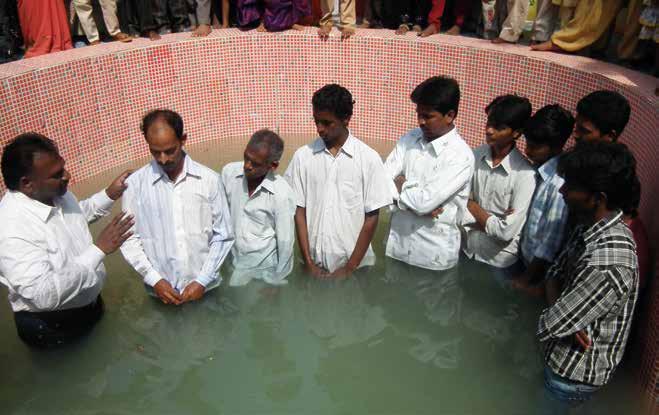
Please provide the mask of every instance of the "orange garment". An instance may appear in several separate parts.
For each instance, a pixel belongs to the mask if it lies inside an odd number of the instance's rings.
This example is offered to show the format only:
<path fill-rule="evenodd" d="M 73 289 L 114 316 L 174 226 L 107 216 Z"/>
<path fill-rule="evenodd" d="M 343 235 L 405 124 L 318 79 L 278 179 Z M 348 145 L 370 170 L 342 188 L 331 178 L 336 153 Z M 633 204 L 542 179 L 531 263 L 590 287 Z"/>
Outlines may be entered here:
<path fill-rule="evenodd" d="M 26 48 L 25 58 L 37 56 L 53 52 L 60 51 L 72 48 L 71 36 L 65 7 L 63 0 L 18 0 L 17 4 L 20 24 Z"/>

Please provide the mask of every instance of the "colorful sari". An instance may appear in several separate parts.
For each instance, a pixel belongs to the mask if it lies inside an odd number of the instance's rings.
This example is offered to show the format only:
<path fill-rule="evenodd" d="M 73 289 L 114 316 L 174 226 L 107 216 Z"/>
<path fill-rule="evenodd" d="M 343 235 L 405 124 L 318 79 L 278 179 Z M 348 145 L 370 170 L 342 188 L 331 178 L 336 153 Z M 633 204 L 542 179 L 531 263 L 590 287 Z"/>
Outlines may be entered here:
<path fill-rule="evenodd" d="M 18 9 L 19 19 L 24 40 L 26 47 L 25 58 L 33 57 L 54 52 L 70 49 L 72 48 L 71 35 L 64 2 L 60 0 L 18 0 Z"/>

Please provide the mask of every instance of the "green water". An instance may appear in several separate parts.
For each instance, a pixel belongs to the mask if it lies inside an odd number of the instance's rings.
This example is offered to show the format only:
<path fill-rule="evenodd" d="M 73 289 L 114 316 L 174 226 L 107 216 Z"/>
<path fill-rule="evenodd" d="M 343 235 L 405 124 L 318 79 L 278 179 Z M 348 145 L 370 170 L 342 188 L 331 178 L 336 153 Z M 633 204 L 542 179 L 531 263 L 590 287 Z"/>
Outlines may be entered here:
<path fill-rule="evenodd" d="M 420 270 L 383 257 L 389 217 L 382 215 L 373 246 L 378 257 L 376 266 L 344 281 L 320 281 L 304 276 L 298 263 L 286 287 L 274 288 L 255 282 L 236 288 L 224 286 L 209 293 L 202 301 L 177 307 L 166 306 L 147 296 L 140 278 L 116 253 L 106 259 L 108 278 L 103 293 L 107 313 L 89 336 L 60 351 L 31 351 L 18 340 L 8 302 L 0 302 L 0 414 L 426 414 L 440 415 L 485 414 L 534 414 L 542 383 L 542 356 L 534 334 L 542 302 L 510 290 L 485 267 L 465 260 L 454 272 L 442 273 Z M 594 400 L 580 409 L 579 414 L 635 414 L 629 378 L 623 367 Z M 241 159 L 244 140 L 229 140 L 220 147 L 202 144 L 190 149 L 192 156 L 217 170 L 227 162 Z M 84 196 L 108 181 L 109 175 L 73 187 L 77 195 Z M 308 137 L 288 137 L 287 157 Z M 392 143 L 378 143 L 378 150 L 386 154 Z M 97 233 L 104 221 L 91 227 Z M 6 288 L 0 288 L 0 296 L 6 299 Z"/>

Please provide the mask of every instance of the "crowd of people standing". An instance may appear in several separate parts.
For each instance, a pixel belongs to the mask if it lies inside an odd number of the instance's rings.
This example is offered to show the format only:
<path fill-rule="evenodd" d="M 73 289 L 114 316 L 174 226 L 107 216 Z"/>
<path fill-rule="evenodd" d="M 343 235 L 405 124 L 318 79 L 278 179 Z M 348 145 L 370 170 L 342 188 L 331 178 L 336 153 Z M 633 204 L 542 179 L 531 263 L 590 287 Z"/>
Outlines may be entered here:
<path fill-rule="evenodd" d="M 654 59 L 655 77 L 659 71 L 657 48 L 659 40 L 659 6 L 656 0 L 388 0 L 106 0 L 0 0 L 0 62 L 18 58 L 23 55 L 27 57 L 69 49 L 75 44 L 72 34 L 83 33 L 86 45 L 100 44 L 102 27 L 105 39 L 126 42 L 141 36 L 156 40 L 162 35 L 173 32 L 190 32 L 192 36 L 204 37 L 215 29 L 238 27 L 245 30 L 276 31 L 301 29 L 304 25 L 318 25 L 318 34 L 325 39 L 335 25 L 345 39 L 353 35 L 357 27 L 390 29 L 401 35 L 413 30 L 423 38 L 442 32 L 451 35 L 467 34 L 479 36 L 496 44 L 517 43 L 525 36 L 533 50 L 578 53 L 587 50 L 593 56 L 604 59 L 617 19 L 623 22 L 616 48 L 616 60 L 633 63 Z M 94 10 L 94 4 L 100 5 L 99 10 Z"/>

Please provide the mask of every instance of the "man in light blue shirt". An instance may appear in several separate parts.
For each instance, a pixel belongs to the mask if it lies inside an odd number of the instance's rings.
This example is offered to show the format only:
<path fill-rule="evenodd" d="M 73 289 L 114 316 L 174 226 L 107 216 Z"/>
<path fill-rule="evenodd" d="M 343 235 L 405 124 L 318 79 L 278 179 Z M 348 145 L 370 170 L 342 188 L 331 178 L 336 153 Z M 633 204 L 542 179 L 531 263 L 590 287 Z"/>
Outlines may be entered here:
<path fill-rule="evenodd" d="M 521 249 L 522 257 L 527 269 L 519 282 L 539 283 L 563 244 L 568 214 L 563 198 L 559 191 L 564 182 L 557 172 L 557 166 L 565 144 L 571 135 L 574 127 L 574 117 L 567 110 L 555 104 L 546 106 L 536 112 L 527 123 L 525 128 L 526 148 L 526 155 L 537 168 L 536 178 L 537 185 L 522 237 Z"/>

